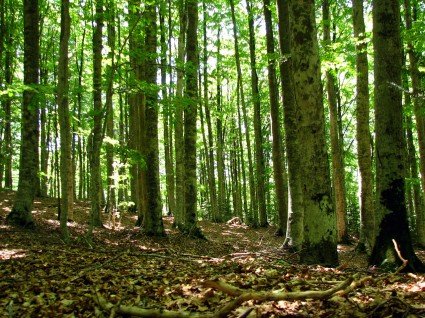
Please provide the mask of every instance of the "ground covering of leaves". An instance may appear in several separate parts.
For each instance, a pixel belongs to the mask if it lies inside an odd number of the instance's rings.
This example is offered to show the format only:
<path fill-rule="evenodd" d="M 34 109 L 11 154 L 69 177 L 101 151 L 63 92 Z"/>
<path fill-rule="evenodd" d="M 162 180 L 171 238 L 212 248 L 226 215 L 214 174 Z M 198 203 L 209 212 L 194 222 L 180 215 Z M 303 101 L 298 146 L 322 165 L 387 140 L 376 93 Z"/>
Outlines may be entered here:
<path fill-rule="evenodd" d="M 37 226 L 35 231 L 15 229 L 5 224 L 6 215 L 10 210 L 14 193 L 2 191 L 0 195 L 0 317 L 103 317 L 114 316 L 96 305 L 94 296 L 96 292 L 112 304 L 126 305 L 149 309 L 161 309 L 190 312 L 208 315 L 230 302 L 235 297 L 205 286 L 206 281 L 218 279 L 245 290 L 254 291 L 278 291 L 283 292 L 329 289 L 357 272 L 359 279 L 370 276 L 359 286 L 346 293 L 341 293 L 325 300 L 304 300 L 264 302 L 248 300 L 231 313 L 228 317 L 425 317 L 425 276 L 417 274 L 388 274 L 375 269 L 368 269 L 365 257 L 353 251 L 355 246 L 340 246 L 341 267 L 336 269 L 297 264 L 297 254 L 281 250 L 282 238 L 274 236 L 275 228 L 261 229 L 250 229 L 240 224 L 214 224 L 207 222 L 199 222 L 207 240 L 189 239 L 171 228 L 172 218 L 165 218 L 167 236 L 163 238 L 149 238 L 142 234 L 139 228 L 134 227 L 135 215 L 124 214 L 114 230 L 105 214 L 105 228 L 95 230 L 93 241 L 88 241 L 85 237 L 89 203 L 79 202 L 75 203 L 75 222 L 69 222 L 73 241 L 67 245 L 60 240 L 59 224 L 56 219 L 57 201 L 53 199 L 36 199 L 33 213 Z M 420 257 L 424 260 L 425 252 L 418 250 Z"/>

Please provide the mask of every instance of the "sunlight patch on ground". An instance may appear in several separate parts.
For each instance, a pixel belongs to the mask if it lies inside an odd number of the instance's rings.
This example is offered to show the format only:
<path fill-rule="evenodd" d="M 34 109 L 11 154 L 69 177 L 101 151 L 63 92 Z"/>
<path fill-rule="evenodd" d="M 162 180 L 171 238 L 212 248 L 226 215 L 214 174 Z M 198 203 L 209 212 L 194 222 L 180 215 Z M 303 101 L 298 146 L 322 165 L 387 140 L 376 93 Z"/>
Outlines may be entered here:
<path fill-rule="evenodd" d="M 0 229 L 11 229 L 11 226 L 7 225 L 0 225 Z"/>
<path fill-rule="evenodd" d="M 1 249 L 0 252 L 0 260 L 6 260 L 10 259 L 21 258 L 26 256 L 26 254 L 25 250 L 19 249 Z"/>

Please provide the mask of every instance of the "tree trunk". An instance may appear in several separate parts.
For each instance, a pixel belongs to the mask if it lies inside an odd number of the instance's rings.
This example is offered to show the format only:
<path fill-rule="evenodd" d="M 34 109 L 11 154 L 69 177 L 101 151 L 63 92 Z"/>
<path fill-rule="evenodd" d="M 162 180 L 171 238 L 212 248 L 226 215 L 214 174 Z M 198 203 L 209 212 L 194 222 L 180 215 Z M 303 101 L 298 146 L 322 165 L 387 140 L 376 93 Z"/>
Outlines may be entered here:
<path fill-rule="evenodd" d="M 91 235 L 93 228 L 102 226 L 101 214 L 101 181 L 100 158 L 100 151 L 102 140 L 102 56 L 102 39 L 103 17 L 103 0 L 97 0 L 96 3 L 95 22 L 96 22 L 93 32 L 93 126 L 88 147 L 90 159 L 90 187 L 91 209 L 89 234 Z"/>
<path fill-rule="evenodd" d="M 425 117 L 423 111 L 425 103 L 423 97 L 423 89 L 421 89 L 422 76 L 418 67 L 418 55 L 415 51 L 412 41 L 408 40 L 407 46 L 410 65 L 409 66 L 410 75 L 412 83 L 414 112 L 416 121 L 418 139 L 420 163 L 421 181 L 422 189 L 425 190 Z M 425 246 L 425 209 L 417 211 L 416 215 L 417 235 L 417 241 L 421 246 Z M 404 3 L 405 11 L 406 29 L 411 31 L 412 25 L 412 17 L 410 0 L 405 0 Z"/>
<path fill-rule="evenodd" d="M 370 254 L 374 243 L 376 227 L 375 218 L 373 196 L 373 180 L 372 167 L 371 140 L 369 117 L 369 93 L 367 47 L 367 43 L 365 40 L 365 29 L 363 9 L 363 0 L 353 0 L 353 24 L 354 34 L 356 41 L 356 71 L 357 73 L 356 86 L 357 95 L 356 100 L 356 113 L 357 123 L 356 136 L 358 148 L 358 163 L 361 181 L 360 188 L 360 217 L 361 221 L 360 228 L 360 245 L 365 248 L 366 252 Z"/>
<path fill-rule="evenodd" d="M 337 88 L 336 74 L 333 73 L 337 70 L 326 69 L 326 88 L 327 92 L 330 118 L 331 160 L 332 158 L 332 174 L 333 192 L 337 223 L 337 232 L 338 242 L 348 242 L 346 207 L 345 175 L 343 157 L 343 136 L 339 134 L 338 121 Z M 330 8 L 329 0 L 324 0 L 322 3 L 323 21 L 323 34 L 324 46 L 326 50 L 330 50 L 331 40 L 330 23 L 331 25 Z"/>
<path fill-rule="evenodd" d="M 145 6 L 144 16 L 146 20 L 145 31 L 145 45 L 146 59 L 144 64 L 145 72 L 144 76 L 148 88 L 145 92 L 146 110 L 146 191 L 147 205 L 143 220 L 143 229 L 147 235 L 156 236 L 161 236 L 165 235 L 162 218 L 162 206 L 160 189 L 159 170 L 158 120 L 158 87 L 156 82 L 157 74 L 156 53 L 157 43 L 156 2 L 151 2 Z"/>
<path fill-rule="evenodd" d="M 208 146 L 207 144 L 208 152 L 208 181 L 210 197 L 211 211 L 211 218 L 213 222 L 218 222 L 219 218 L 219 215 L 217 199 L 217 194 L 215 178 L 215 172 L 214 147 L 213 134 L 211 124 L 211 120 L 209 100 L 208 91 L 209 86 L 208 79 L 208 61 L 207 38 L 207 26 L 206 22 L 207 18 L 207 11 L 206 4 L 205 0 L 203 2 L 203 61 L 203 103 L 205 110 L 205 114 L 207 123 L 208 137 Z"/>
<path fill-rule="evenodd" d="M 223 118 L 224 116 L 222 106 L 222 77 L 221 62 L 222 58 L 221 53 L 221 26 L 219 23 L 217 34 L 217 53 L 216 58 L 217 62 L 216 71 L 216 78 L 217 94 L 216 98 L 217 110 L 216 129 L 217 151 L 216 155 L 217 165 L 218 193 L 218 215 L 217 222 L 227 221 L 226 216 L 226 212 L 228 208 L 226 197 L 225 186 L 226 179 L 225 178 L 224 147 L 224 137 Z"/>
<path fill-rule="evenodd" d="M 290 211 L 287 222 L 286 239 L 284 244 L 296 250 L 300 250 L 303 239 L 303 222 L 304 214 L 303 197 L 301 185 L 301 169 L 299 165 L 300 156 L 298 144 L 298 128 L 297 123 L 299 119 L 298 110 L 296 106 L 295 99 L 292 75 L 292 60 L 290 57 L 291 52 L 290 45 L 289 12 L 289 0 L 277 0 L 279 23 L 279 36 L 280 48 L 282 57 L 280 65 L 280 76 L 282 87 L 282 91 L 284 115 L 284 121 L 288 167 L 288 171 L 290 194 Z"/>
<path fill-rule="evenodd" d="M 71 144 L 72 136 L 71 129 L 69 105 L 69 65 L 68 52 L 70 33 L 70 27 L 69 0 L 62 0 L 61 5 L 61 28 L 60 45 L 58 69 L 58 79 L 57 90 L 58 110 L 60 129 L 60 144 L 61 148 L 60 159 L 61 189 L 60 221 L 61 235 L 66 243 L 69 239 L 69 234 L 67 226 L 68 218 L 72 219 L 73 213 L 73 172 Z"/>
<path fill-rule="evenodd" d="M 425 266 L 417 257 L 414 252 L 408 226 L 407 211 L 405 201 L 404 181 L 405 169 L 403 164 L 404 154 L 404 140 L 402 124 L 402 93 L 400 89 L 401 85 L 402 61 L 400 27 L 400 8 L 398 0 L 374 0 L 373 5 L 373 43 L 374 49 L 375 103 L 376 149 L 377 158 L 376 163 L 377 182 L 376 188 L 377 200 L 376 205 L 378 230 L 376 239 L 369 262 L 373 265 L 382 265 L 384 261 L 388 264 L 398 264 L 402 263 L 393 245 L 395 240 L 402 257 L 409 261 L 405 270 L 410 271 L 425 271 Z"/>
<path fill-rule="evenodd" d="M 274 45 L 275 47 L 272 25 L 272 18 L 269 0 L 264 0 L 264 12 L 266 27 L 266 31 L 267 53 L 269 57 L 268 66 L 268 73 L 269 93 L 271 112 L 271 121 L 273 141 L 272 146 L 272 155 L 276 197 L 279 220 L 279 227 L 278 231 L 282 234 L 286 230 L 288 214 L 287 190 L 283 164 L 284 151 L 282 148 L 282 142 L 279 105 L 278 100 L 279 99 L 278 88 L 276 76 L 276 62 Z"/>
<path fill-rule="evenodd" d="M 115 180 L 114 157 L 114 147 L 111 141 L 115 139 L 114 128 L 114 119 L 113 96 L 114 95 L 113 86 L 116 66 L 115 61 L 115 16 L 115 4 L 113 0 L 108 0 L 108 7 L 107 36 L 109 49 L 108 58 L 111 64 L 107 66 L 106 75 L 106 101 L 105 105 L 106 111 L 106 126 L 105 131 L 109 141 L 106 145 L 106 162 L 107 184 L 107 194 L 105 212 L 109 213 L 113 213 L 113 211 L 116 207 L 116 191 L 115 186 L 118 180 Z"/>
<path fill-rule="evenodd" d="M 300 255 L 300 262 L 308 264 L 321 264 L 333 266 L 338 264 L 338 259 L 336 239 L 336 218 L 332 198 L 331 183 L 325 137 L 325 126 L 322 85 L 320 75 L 320 68 L 314 4 L 312 1 L 303 0 L 290 2 L 290 19 L 293 84 L 297 107 L 300 116 L 297 123 L 299 128 L 298 141 L 299 153 L 304 153 L 299 158 L 302 180 L 302 186 L 305 212 L 304 219 L 304 238 Z"/>
<path fill-rule="evenodd" d="M 168 215 L 172 215 L 175 211 L 175 186 L 174 169 L 172 159 L 173 141 L 170 127 L 172 127 L 172 118 L 171 105 L 167 90 L 167 53 L 166 30 L 165 22 L 166 10 L 165 3 L 163 0 L 160 5 L 160 23 L 161 69 L 161 81 L 162 91 L 163 123 L 164 153 L 166 177 L 166 190 L 168 210 Z M 170 34 L 167 34 L 170 40 L 172 36 L 170 28 Z"/>
<path fill-rule="evenodd" d="M 187 102 L 184 112 L 184 152 L 185 156 L 184 167 L 184 182 L 185 186 L 184 197 L 185 206 L 184 217 L 184 232 L 192 236 L 199 237 L 203 236 L 196 223 L 197 219 L 197 190 L 196 167 L 196 146 L 197 134 L 196 127 L 198 99 L 198 69 L 199 65 L 198 56 L 198 43 L 197 39 L 198 13 L 197 0 L 187 0 L 187 40 L 186 44 L 187 60 L 185 69 L 186 73 L 186 88 L 185 95 Z"/>
<path fill-rule="evenodd" d="M 38 147 L 39 143 L 38 116 L 38 110 L 39 106 L 37 92 L 39 81 L 39 59 L 40 55 L 39 40 L 39 21 L 38 0 L 24 0 L 24 84 L 32 88 L 24 90 L 21 115 L 21 137 L 19 174 L 18 189 L 13 206 L 12 210 L 7 216 L 7 222 L 14 225 L 31 228 L 35 226 L 31 213 L 32 213 L 33 201 L 37 187 L 38 179 Z"/>
<path fill-rule="evenodd" d="M 183 121 L 183 98 L 184 76 L 183 68 L 186 53 L 185 48 L 187 25 L 187 16 L 185 0 L 179 0 L 179 25 L 180 27 L 178 39 L 178 48 L 176 64 L 177 70 L 176 96 L 175 119 L 175 149 L 176 171 L 176 205 L 175 218 L 174 222 L 177 227 L 183 227 L 182 221 L 183 223 L 185 204 L 185 176 L 184 168 L 185 160 L 185 153 Z"/>

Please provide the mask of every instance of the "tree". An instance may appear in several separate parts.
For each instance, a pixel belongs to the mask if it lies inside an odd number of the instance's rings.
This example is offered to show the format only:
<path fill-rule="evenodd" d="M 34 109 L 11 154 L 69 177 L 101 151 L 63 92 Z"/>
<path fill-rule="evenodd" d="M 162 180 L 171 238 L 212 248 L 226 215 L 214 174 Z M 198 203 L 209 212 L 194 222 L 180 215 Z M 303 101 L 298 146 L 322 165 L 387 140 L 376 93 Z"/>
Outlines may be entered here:
<path fill-rule="evenodd" d="M 284 117 L 284 121 L 288 167 L 288 177 L 291 201 L 290 212 L 288 216 L 286 235 L 284 245 L 297 250 L 301 249 L 303 238 L 303 223 L 304 213 L 303 198 L 301 184 L 301 168 L 299 165 L 300 152 L 301 150 L 298 146 L 298 128 L 297 124 L 299 116 L 295 101 L 292 73 L 291 44 L 289 8 L 289 0 L 277 0 L 279 27 L 279 37 L 281 58 L 280 61 L 280 77 L 282 90 Z"/>
<path fill-rule="evenodd" d="M 260 94 L 258 84 L 257 63 L 256 56 L 254 22 L 254 17 L 252 11 L 252 6 L 250 0 L 246 0 L 246 6 L 248 15 L 249 47 L 249 53 L 251 73 L 251 83 L 252 103 L 254 107 L 254 132 L 255 154 L 255 167 L 256 177 L 255 181 L 256 196 L 251 199 L 255 200 L 254 209 L 254 225 L 258 225 L 262 227 L 267 227 L 267 211 L 265 187 L 265 182 L 264 149 L 263 130 L 261 126 L 261 107 Z"/>
<path fill-rule="evenodd" d="M 279 229 L 282 235 L 286 229 L 286 225 L 288 213 L 287 194 L 287 189 L 284 170 L 284 151 L 282 148 L 282 143 L 280 118 L 280 114 L 278 102 L 279 95 L 276 74 L 275 44 L 272 26 L 272 17 L 269 0 L 263 0 L 266 29 L 266 33 L 267 53 L 269 58 L 267 67 L 268 71 L 269 94 L 271 113 L 272 137 L 273 135 L 272 152 L 273 166 L 277 206 L 279 221 Z M 260 214 L 260 225 L 264 225 L 264 221 L 261 223 L 261 212 Z"/>
<path fill-rule="evenodd" d="M 326 71 L 326 88 L 327 92 L 330 118 L 331 160 L 332 158 L 332 172 L 333 190 L 337 222 L 338 240 L 340 243 L 348 240 L 346 208 L 345 174 L 344 168 L 343 149 L 343 136 L 339 134 L 339 129 L 338 125 L 339 120 L 337 100 L 337 89 L 336 70 L 328 69 Z M 323 37 L 325 49 L 330 50 L 331 43 L 332 45 L 330 28 L 331 24 L 330 7 L 329 0 L 324 0 L 322 3 L 323 21 Z"/>
<path fill-rule="evenodd" d="M 69 71 L 68 50 L 70 34 L 70 25 L 69 0 L 62 0 L 61 5 L 61 28 L 60 45 L 58 69 L 58 81 L 57 90 L 58 110 L 60 129 L 60 142 L 61 146 L 60 163 L 61 184 L 60 219 L 61 230 L 62 236 L 65 241 L 69 241 L 69 235 L 67 225 L 68 218 L 72 219 L 73 213 L 73 171 L 71 147 L 71 138 L 72 138 L 68 95 L 69 89 Z"/>
<path fill-rule="evenodd" d="M 353 0 L 353 6 L 352 10 L 353 18 L 353 27 L 356 44 L 356 89 L 357 93 L 356 100 L 356 117 L 357 121 L 356 132 L 358 163 L 361 178 L 360 201 L 360 216 L 361 220 L 360 233 L 360 243 L 370 255 L 374 243 L 375 221 L 373 198 L 373 181 L 372 166 L 371 143 L 369 107 L 369 92 L 367 46 L 365 30 L 363 7 L 363 0 Z"/>
<path fill-rule="evenodd" d="M 411 39 L 408 37 L 407 44 L 407 49 L 409 60 L 409 68 L 412 85 L 413 101 L 414 111 L 416 122 L 419 148 L 420 160 L 421 181 L 422 189 L 425 189 L 425 118 L 423 112 L 423 108 L 424 104 L 423 100 L 420 96 L 421 88 L 421 74 L 418 65 L 418 54 L 416 51 Z M 418 243 L 425 247 L 425 209 L 418 209 L 416 211 L 417 232 Z M 409 32 L 412 28 L 412 10 L 410 0 L 405 0 L 404 4 L 406 28 Z"/>
<path fill-rule="evenodd" d="M 375 110 L 376 140 L 376 195 L 377 227 L 376 239 L 369 262 L 372 265 L 380 265 L 385 262 L 399 264 L 403 262 L 398 255 L 397 248 L 400 252 L 401 256 L 408 261 L 406 271 L 425 271 L 425 266 L 417 257 L 414 252 L 408 225 L 407 212 L 405 198 L 405 174 L 404 159 L 405 143 L 403 133 L 401 80 L 402 66 L 402 58 L 400 28 L 400 5 L 398 0 L 374 0 L 373 5 L 373 36 L 374 58 L 374 75 L 375 79 L 374 92 L 375 98 L 374 102 Z"/>
<path fill-rule="evenodd" d="M 290 2 L 291 51 L 293 84 L 296 101 L 296 106 L 299 113 L 298 124 L 299 129 L 297 137 L 299 150 L 303 155 L 298 158 L 301 169 L 303 196 L 305 210 L 304 217 L 304 236 L 300 254 L 301 263 L 314 264 L 336 265 L 338 261 L 336 238 L 336 218 L 332 198 L 331 183 L 325 139 L 324 115 L 322 86 L 320 76 L 320 68 L 314 6 L 313 1 L 301 0 Z"/>
<path fill-rule="evenodd" d="M 198 54 L 197 28 L 198 24 L 198 5 L 197 0 L 187 0 L 187 27 L 186 44 L 187 60 L 185 69 L 186 73 L 186 89 L 185 94 L 187 103 L 184 110 L 184 152 L 185 156 L 184 167 L 184 183 L 185 187 L 184 196 L 184 214 L 183 229 L 187 234 L 197 237 L 202 237 L 202 233 L 196 224 L 197 202 L 196 155 L 196 140 L 197 134 L 196 127 L 198 100 L 198 69 L 199 65 Z"/>
<path fill-rule="evenodd" d="M 39 134 L 38 125 L 38 97 L 39 71 L 39 23 L 38 0 L 24 0 L 24 81 L 25 89 L 23 93 L 23 98 L 21 116 L 21 139 L 18 189 L 12 210 L 7 217 L 8 223 L 24 227 L 31 228 L 35 226 L 31 213 L 36 189 L 38 181 L 38 141 Z"/>
<path fill-rule="evenodd" d="M 156 82 L 157 74 L 156 58 L 157 58 L 156 50 L 157 46 L 156 2 L 151 2 L 145 6 L 145 50 L 146 56 L 144 66 L 145 71 L 144 74 L 147 88 L 145 92 L 146 140 L 144 153 L 146 157 L 146 210 L 144 211 L 143 226 L 145 232 L 149 235 L 161 236 L 164 235 L 164 231 L 162 219 L 162 207 L 160 191 L 159 170 L 158 128 L 158 105 L 157 100 L 158 96 L 158 87 Z"/>
<path fill-rule="evenodd" d="M 102 39 L 103 17 L 103 0 L 97 0 L 95 3 L 95 25 L 93 31 L 93 126 L 90 138 L 88 151 L 90 158 L 90 193 L 91 203 L 90 226 L 90 233 L 92 228 L 102 226 L 102 221 L 100 216 L 101 210 L 101 194 L 102 188 L 101 181 L 100 158 L 100 153 L 102 141 L 102 57 Z"/>

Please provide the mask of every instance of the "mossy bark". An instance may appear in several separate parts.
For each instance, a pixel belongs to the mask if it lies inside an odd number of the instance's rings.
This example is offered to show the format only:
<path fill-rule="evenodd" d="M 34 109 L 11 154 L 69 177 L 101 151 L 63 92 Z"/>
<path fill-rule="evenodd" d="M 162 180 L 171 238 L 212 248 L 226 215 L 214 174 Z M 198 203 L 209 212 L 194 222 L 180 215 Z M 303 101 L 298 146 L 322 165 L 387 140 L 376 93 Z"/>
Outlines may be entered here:
<path fill-rule="evenodd" d="M 29 228 L 33 228 L 35 224 L 32 217 L 33 200 L 36 193 L 38 180 L 38 146 L 39 142 L 38 117 L 39 100 L 38 102 L 37 86 L 39 82 L 39 61 L 40 57 L 39 40 L 39 21 L 38 0 L 24 0 L 24 84 L 28 87 L 23 93 L 21 117 L 21 130 L 20 163 L 18 188 L 12 210 L 7 216 L 7 222 L 14 225 Z"/>
<path fill-rule="evenodd" d="M 304 237 L 301 249 L 301 262 L 310 264 L 314 263 L 332 266 L 338 264 L 336 218 L 332 196 L 330 175 L 325 136 L 325 124 L 323 100 L 323 91 L 321 78 L 314 4 L 313 1 L 303 0 L 290 2 L 291 57 L 292 63 L 293 84 L 295 99 L 295 103 L 299 116 L 297 122 L 298 129 L 297 146 L 302 154 L 298 159 L 301 170 L 301 187 L 303 195 L 304 215 Z"/>
<path fill-rule="evenodd" d="M 387 260 L 400 265 L 401 261 L 396 252 L 392 240 L 394 239 L 399 248 L 402 257 L 408 260 L 407 271 L 424 271 L 425 267 L 417 257 L 414 252 L 408 226 L 404 181 L 405 173 L 404 160 L 405 142 L 403 133 L 402 106 L 402 91 L 398 88 L 401 87 L 402 63 L 400 27 L 400 6 L 398 0 L 374 0 L 373 5 L 373 44 L 374 48 L 375 100 L 376 146 L 377 159 L 376 163 L 377 183 L 376 188 L 377 202 L 376 202 L 378 229 L 376 240 L 370 259 L 370 265 L 381 265 Z M 387 257 L 392 254 L 391 260 Z"/>

